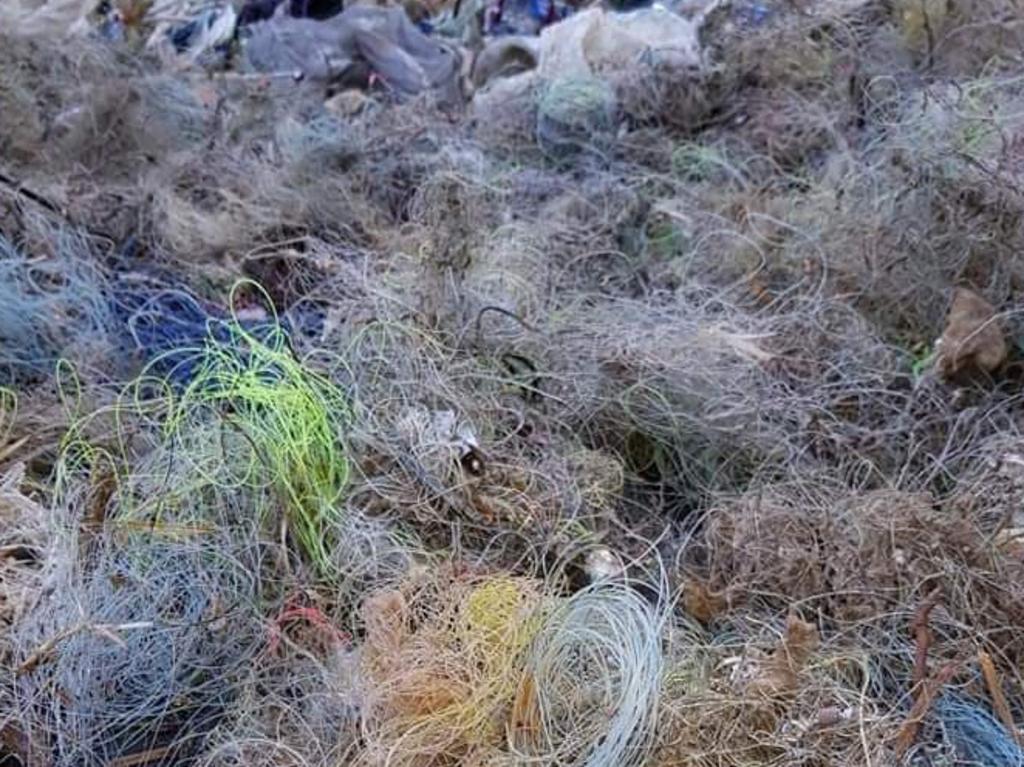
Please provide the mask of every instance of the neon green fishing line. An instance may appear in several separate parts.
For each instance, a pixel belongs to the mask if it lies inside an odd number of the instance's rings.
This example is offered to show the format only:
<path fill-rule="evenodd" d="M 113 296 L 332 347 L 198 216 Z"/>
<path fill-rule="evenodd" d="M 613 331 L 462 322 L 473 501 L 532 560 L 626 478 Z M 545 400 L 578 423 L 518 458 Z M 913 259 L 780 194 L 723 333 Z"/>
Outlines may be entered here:
<path fill-rule="evenodd" d="M 225 492 L 253 491 L 242 499 L 242 508 L 251 508 L 262 525 L 273 507 L 282 508 L 290 534 L 318 571 L 329 578 L 336 570 L 331 558 L 332 532 L 341 520 L 341 503 L 351 472 L 343 434 L 350 417 L 348 399 L 329 379 L 306 368 L 290 350 L 286 333 L 273 321 L 274 330 L 261 339 L 246 330 L 235 316 L 219 327 L 228 334 L 220 339 L 211 331 L 201 346 L 174 350 L 152 361 L 115 406 L 72 421 L 62 449 L 63 472 L 82 471 L 103 454 L 83 436 L 84 424 L 105 410 L 115 418 L 118 459 L 116 463 L 137 497 L 120 499 L 120 518 L 162 525 L 164 513 L 222 502 Z M 183 352 L 191 357 L 196 371 L 183 391 L 176 391 L 168 379 L 147 373 L 172 354 L 180 359 Z M 139 429 L 128 426 L 136 417 L 156 428 L 156 450 L 163 451 L 164 463 L 145 469 L 146 458 L 131 445 Z M 232 290 L 231 307 L 239 290 L 244 284 L 263 292 L 255 283 L 240 282 Z M 68 399 L 77 401 L 73 376 Z M 233 432 L 242 436 L 236 443 L 224 437 Z M 274 494 L 277 503 L 268 503 L 267 490 Z M 208 521 L 192 515 L 191 523 Z M 147 477 L 158 484 L 145 485 Z"/>
<path fill-rule="evenodd" d="M 229 326 L 230 338 L 226 344 L 210 336 L 202 352 L 197 373 L 172 406 L 163 427 L 169 438 L 187 426 L 198 413 L 216 413 L 226 424 L 238 427 L 253 447 L 242 473 L 257 486 L 268 485 L 274 488 L 285 505 L 289 528 L 299 544 L 320 572 L 331 573 L 328 530 L 341 520 L 339 505 L 349 480 L 350 466 L 341 433 L 349 416 L 348 402 L 340 390 L 326 378 L 304 368 L 289 349 L 283 332 L 275 333 L 265 342 L 246 331 L 234 317 Z"/>

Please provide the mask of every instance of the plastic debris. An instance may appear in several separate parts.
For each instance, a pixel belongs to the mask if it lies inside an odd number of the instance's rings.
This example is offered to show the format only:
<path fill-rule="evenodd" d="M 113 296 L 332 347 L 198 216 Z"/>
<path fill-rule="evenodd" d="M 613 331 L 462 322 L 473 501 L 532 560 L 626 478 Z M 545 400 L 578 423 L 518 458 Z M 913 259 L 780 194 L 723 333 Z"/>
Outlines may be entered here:
<path fill-rule="evenodd" d="M 539 72 L 545 78 L 585 77 L 607 75 L 640 62 L 683 69 L 698 69 L 704 64 L 698 34 L 700 22 L 686 19 L 660 6 L 626 13 L 615 13 L 593 8 L 570 17 L 545 29 L 540 36 Z"/>
<path fill-rule="evenodd" d="M 704 65 L 704 56 L 698 35 L 703 20 L 688 20 L 659 6 L 637 11 L 616 13 L 593 7 L 544 28 L 537 40 L 524 37 L 513 38 L 514 42 L 494 42 L 484 48 L 475 67 L 473 81 L 478 87 L 501 78 L 509 72 L 511 64 L 528 65 L 535 61 L 535 69 L 513 77 L 514 85 L 504 83 L 503 88 L 524 92 L 541 84 L 559 82 L 594 83 L 600 80 L 608 83 L 634 66 L 657 67 L 687 73 L 700 70 Z"/>
<path fill-rule="evenodd" d="M 295 18 L 308 18 L 323 20 L 336 15 L 342 11 L 343 7 L 341 0 L 247 0 L 239 11 L 238 18 L 239 27 L 250 24 L 271 19 L 277 13 L 285 13 Z"/>
<path fill-rule="evenodd" d="M 94 0 L 46 0 L 40 3 L 29 0 L 5 0 L 0 5 L 0 30 L 28 37 L 38 37 L 61 38 L 76 35 L 87 35 L 91 29 L 91 14 L 96 4 Z"/>
<path fill-rule="evenodd" d="M 367 87 L 373 77 L 399 95 L 410 96 L 431 90 L 444 100 L 460 99 L 462 57 L 456 49 L 432 39 L 419 30 L 402 9 L 355 6 L 326 21 L 277 17 L 250 27 L 244 45 L 246 59 L 252 70 L 269 73 L 293 73 L 307 79 Z"/>
<path fill-rule="evenodd" d="M 229 6 L 222 9 L 206 11 L 197 18 L 183 25 L 169 30 L 168 35 L 177 53 L 185 56 L 194 61 L 205 52 L 229 41 L 234 33 L 237 17 L 233 9 Z"/>
<path fill-rule="evenodd" d="M 614 92 L 606 82 L 595 77 L 581 78 L 568 77 L 554 80 L 542 92 L 538 106 L 537 141 L 546 154 L 557 157 L 588 149 L 600 152 L 609 148 L 617 125 L 617 103 Z"/>

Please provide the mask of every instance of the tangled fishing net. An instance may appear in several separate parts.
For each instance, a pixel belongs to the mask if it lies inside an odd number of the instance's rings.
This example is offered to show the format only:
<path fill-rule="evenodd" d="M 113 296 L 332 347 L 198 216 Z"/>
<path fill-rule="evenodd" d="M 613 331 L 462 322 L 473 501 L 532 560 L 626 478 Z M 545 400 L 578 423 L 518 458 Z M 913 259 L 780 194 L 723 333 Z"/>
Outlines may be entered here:
<path fill-rule="evenodd" d="M 513 744 L 523 753 L 561 764 L 644 764 L 653 737 L 662 667 L 660 613 L 628 586 L 598 586 L 576 594 L 549 617 L 531 646 L 513 712 L 514 722 Z"/>
<path fill-rule="evenodd" d="M 596 78 L 590 79 L 559 79 L 546 86 L 540 96 L 537 117 L 537 138 L 540 146 L 545 153 L 555 157 L 569 153 L 589 150 L 598 153 L 609 146 L 616 127 L 617 105 L 614 93 L 605 81 Z"/>
<path fill-rule="evenodd" d="M 5 473 L 0 484 L 0 519 L 3 523 L 3 533 L 0 541 L 0 625 L 7 627 L 18 623 L 41 584 L 41 560 L 49 544 L 49 535 L 47 531 L 48 515 L 46 509 L 24 494 L 21 484 L 24 480 L 25 466 L 19 466 Z M 11 402 L 5 402 L 5 406 L 10 406 Z"/>
<path fill-rule="evenodd" d="M 680 9 L 532 8 L 540 36 L 477 40 L 529 10 L 413 3 L 362 16 L 396 19 L 415 43 L 465 54 L 465 104 L 412 83 L 408 40 L 361 32 L 353 61 L 315 61 L 310 73 L 348 72 L 334 81 L 241 71 L 238 47 L 271 40 L 274 60 L 308 60 L 313 49 L 279 27 L 328 34 L 332 1 L 252 3 L 222 11 L 190 2 L 19 0 L 0 12 L 0 765 L 34 766 L 524 765 L 743 767 L 758 765 L 1020 764 L 1022 740 L 1024 413 L 1021 24 L 1014 0 L 691 3 Z"/>
<path fill-rule="evenodd" d="M 257 571 L 211 540 L 173 541 L 155 539 L 125 547 L 112 540 L 68 541 L 69 550 L 51 552 L 54 570 L 47 574 L 54 590 L 32 606 L 30 616 L 12 633 L 15 721 L 28 744 L 28 752 L 58 764 L 108 764 L 113 760 L 153 750 L 179 758 L 202 747 L 202 740 L 231 702 L 234 678 L 257 651 L 261 637 L 256 613 Z"/>
<path fill-rule="evenodd" d="M 722 504 L 708 515 L 706 532 L 707 586 L 719 611 L 736 598 L 750 603 L 798 604 L 815 610 L 840 626 L 867 626 L 890 621 L 933 591 L 942 598 L 943 612 L 932 617 L 933 625 L 941 627 L 943 642 L 955 643 L 980 631 L 984 643 L 1010 658 L 1021 652 L 1010 627 L 1016 624 L 1022 607 L 1010 584 L 1021 561 L 997 533 L 1000 521 L 977 516 L 964 504 L 941 504 L 928 495 L 881 491 L 842 497 L 812 494 L 798 485 L 786 488 L 766 488 Z"/>
<path fill-rule="evenodd" d="M 0 385 L 8 385 L 49 375 L 59 360 L 68 358 L 90 367 L 98 362 L 107 350 L 114 325 L 107 299 L 106 277 L 92 261 L 89 245 L 79 232 L 54 232 L 54 254 L 48 259 L 32 259 L 0 235 L 0 279 L 2 283 L 0 329 Z"/>
<path fill-rule="evenodd" d="M 208 319 L 192 347 L 176 345 L 165 324 L 163 337 L 145 340 L 173 343 L 165 352 L 158 343 L 150 343 L 149 352 L 155 355 L 144 372 L 108 412 L 122 423 L 117 455 L 84 440 L 86 424 L 106 413 L 91 414 L 73 430 L 66 448 L 65 473 L 71 478 L 99 460 L 113 460 L 116 472 L 127 472 L 119 489 L 119 516 L 135 524 L 246 525 L 253 520 L 265 526 L 283 522 L 309 560 L 322 574 L 331 571 L 331 528 L 342 520 L 343 495 L 350 475 L 343 437 L 349 404 L 339 389 L 323 377 L 304 368 L 289 347 L 287 332 L 274 320 L 246 327 L 236 319 Z M 137 342 L 144 337 L 147 303 L 130 324 Z"/>
<path fill-rule="evenodd" d="M 363 731 L 370 740 L 369 759 L 389 757 L 410 764 L 428 763 L 437 757 L 474 763 L 500 759 L 535 758 L 592 764 L 641 763 L 652 736 L 662 662 L 659 641 L 661 613 L 624 584 L 601 586 L 566 599 L 543 593 L 540 582 L 502 576 L 457 576 L 450 581 L 410 583 L 412 601 L 400 590 L 375 594 L 364 606 L 369 642 L 364 660 L 371 685 Z M 449 592 L 443 600 L 432 590 L 441 587 Z"/>

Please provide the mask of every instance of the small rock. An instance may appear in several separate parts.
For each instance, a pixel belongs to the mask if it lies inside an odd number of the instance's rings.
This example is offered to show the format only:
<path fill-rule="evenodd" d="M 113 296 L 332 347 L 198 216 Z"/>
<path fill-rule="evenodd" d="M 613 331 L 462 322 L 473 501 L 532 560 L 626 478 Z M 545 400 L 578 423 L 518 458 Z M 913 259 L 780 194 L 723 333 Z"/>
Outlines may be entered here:
<path fill-rule="evenodd" d="M 592 583 L 611 579 L 620 576 L 624 570 L 621 560 L 607 548 L 601 547 L 588 552 L 586 556 L 584 569 L 589 579 Z"/>
<path fill-rule="evenodd" d="M 966 288 L 956 288 L 946 327 L 937 345 L 937 370 L 945 380 L 955 381 L 976 378 L 978 374 L 989 375 L 999 368 L 1005 360 L 1008 352 L 1005 338 L 994 307 L 978 293 Z"/>
<path fill-rule="evenodd" d="M 373 100 L 359 89 L 349 89 L 340 92 L 326 101 L 324 107 L 330 113 L 340 118 L 350 118 L 357 115 L 368 107 Z"/>

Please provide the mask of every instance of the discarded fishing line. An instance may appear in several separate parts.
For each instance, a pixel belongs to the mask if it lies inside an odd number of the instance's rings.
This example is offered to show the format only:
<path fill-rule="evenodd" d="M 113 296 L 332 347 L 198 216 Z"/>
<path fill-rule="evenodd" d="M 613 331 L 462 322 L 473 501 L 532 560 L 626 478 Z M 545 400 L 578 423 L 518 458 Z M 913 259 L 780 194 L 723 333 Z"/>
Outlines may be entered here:
<path fill-rule="evenodd" d="M 366 691 L 362 726 L 366 763 L 428 764 L 439 755 L 464 763 L 528 759 L 563 764 L 612 765 L 642 763 L 651 746 L 662 667 L 662 614 L 626 584 L 604 583 L 566 599 L 547 592 L 542 581 L 503 575 L 454 577 L 442 573 L 413 575 L 399 588 L 375 593 L 362 605 L 366 631 L 362 662 Z"/>
<path fill-rule="evenodd" d="M 954 694 L 945 694 L 936 702 L 935 709 L 945 740 L 952 748 L 962 764 L 977 767 L 1020 767 L 1024 764 L 1024 752 L 1007 730 L 982 704 Z"/>
<path fill-rule="evenodd" d="M 399 534 L 384 520 L 367 516 L 360 508 L 350 504 L 331 530 L 331 546 L 328 553 L 335 601 L 354 611 L 361 599 L 372 590 L 393 586 L 401 581 L 413 565 L 414 553 L 421 553 L 421 546 L 411 533 Z"/>
<path fill-rule="evenodd" d="M 198 352 L 206 342 L 212 340 L 225 345 L 234 342 L 232 331 L 233 324 L 262 340 L 278 343 L 283 339 L 279 335 L 287 332 L 287 326 L 265 317 L 240 318 L 198 299 L 184 290 L 166 289 L 126 289 L 115 291 L 114 312 L 123 323 L 133 350 L 150 362 L 149 374 L 159 373 L 174 385 L 186 385 L 194 376 L 202 358 Z"/>
<path fill-rule="evenodd" d="M 362 674 L 367 688 L 361 726 L 366 744 L 364 758 L 368 764 L 385 758 L 392 764 L 424 765 L 442 754 L 454 759 L 483 759 L 500 754 L 505 738 L 505 726 L 521 672 L 522 654 L 541 624 L 542 596 L 535 581 L 502 575 L 455 579 L 443 572 L 435 576 L 414 576 L 399 589 L 380 591 L 366 599 L 362 611 L 366 627 Z"/>
<path fill-rule="evenodd" d="M 338 519 L 340 502 L 349 476 L 349 463 L 341 437 L 349 407 L 343 393 L 326 379 L 305 368 L 289 350 L 284 333 L 276 333 L 262 341 L 236 324 L 231 327 L 231 341 L 226 344 L 211 337 L 203 350 L 195 377 L 171 408 L 165 428 L 174 435 L 196 419 L 218 417 L 223 424 L 237 427 L 253 447 L 243 464 L 245 475 L 273 489 L 284 503 L 290 528 L 301 548 L 321 571 L 330 570 L 327 526 Z"/>
<path fill-rule="evenodd" d="M 880 688 L 874 665 L 883 653 L 872 644 L 823 641 L 815 626 L 790 613 L 783 627 L 781 616 L 767 622 L 748 613 L 737 613 L 735 621 L 725 618 L 717 622 L 715 633 L 686 630 L 667 649 L 666 671 L 658 715 L 658 747 L 649 764 L 667 767 L 680 764 L 725 765 L 784 763 L 794 748 L 820 751 L 837 764 L 885 763 L 892 759 L 890 744 L 902 718 L 896 706 L 903 688 L 898 684 L 890 694 Z M 880 662 L 888 668 L 895 659 L 890 655 Z"/>
<path fill-rule="evenodd" d="M 90 259 L 89 246 L 81 236 L 69 231 L 54 233 L 52 256 L 24 254 L 0 233 L 0 384 L 11 384 L 51 374 L 58 360 L 64 356 L 85 363 L 91 362 L 105 351 L 113 321 L 105 300 L 105 279 L 101 271 Z"/>
<path fill-rule="evenodd" d="M 349 413 L 346 396 L 326 378 L 306 368 L 290 349 L 287 334 L 274 317 L 255 330 L 245 327 L 235 315 L 230 320 L 206 322 L 207 334 L 198 344 L 175 347 L 155 357 L 109 414 L 118 422 L 118 446 L 112 459 L 122 477 L 117 516 L 121 524 L 184 525 L 197 529 L 259 521 L 273 537 L 277 537 L 276 523 L 282 520 L 301 551 L 321 575 L 332 573 L 332 529 L 343 520 L 342 503 L 350 468 L 343 437 Z M 187 339 L 197 330 L 198 306 L 185 300 L 186 318 L 178 325 L 157 330 L 146 315 L 134 315 L 135 335 L 172 344 L 179 332 Z M 86 424 L 77 424 L 65 440 L 63 474 L 70 478 L 100 455 L 82 435 Z"/>
<path fill-rule="evenodd" d="M 519 754 L 563 765 L 642 765 L 652 745 L 663 665 L 661 642 L 663 616 L 627 584 L 597 584 L 576 594 L 548 618 L 530 647 L 512 714 L 510 738 Z"/>
<path fill-rule="evenodd" d="M 238 696 L 229 719 L 210 740 L 212 744 L 201 763 L 211 767 L 233 765 L 315 765 L 341 764 L 357 739 L 359 715 L 358 654 L 352 647 L 350 636 L 335 629 L 321 612 L 313 607 L 290 607 L 271 619 L 273 630 L 265 653 L 253 663 L 250 674 L 238 686 Z M 288 639 L 282 642 L 276 631 L 288 631 Z"/>
<path fill-rule="evenodd" d="M 14 693 L 18 723 L 38 757 L 54 765 L 109 765 L 116 760 L 160 752 L 168 762 L 194 752 L 223 715 L 233 696 L 233 681 L 264 642 L 255 611 L 259 588 L 254 563 L 233 556 L 239 547 L 229 540 L 213 538 L 174 542 L 136 536 L 122 546 L 109 537 L 92 545 L 86 558 L 75 555 L 79 542 L 70 537 L 50 560 L 52 587 L 12 633 L 16 663 Z"/>
<path fill-rule="evenodd" d="M 284 161 L 291 164 L 293 171 L 308 173 L 323 172 L 324 168 L 334 166 L 343 170 L 359 156 L 359 148 L 349 127 L 338 118 L 327 114 L 316 116 L 306 122 L 290 119 L 285 120 L 276 131 L 277 145 Z"/>
<path fill-rule="evenodd" d="M 47 510 L 24 493 L 20 487 L 24 480 L 24 465 L 17 465 L 9 471 L 0 475 L 0 659 L 3 655 L 2 636 L 8 625 L 15 623 L 23 616 L 42 583 L 41 563 L 51 539 L 50 519 Z M 0 389 L 0 419 L 2 419 L 5 406 L 9 406 L 7 391 Z M 0 445 L 4 444 L 4 423 L 0 420 Z"/>
<path fill-rule="evenodd" d="M 0 22 L 0 558 L 0 767 L 717 767 L 857 765 L 943 765 L 1023 766 L 1016 725 L 1024 720 L 1024 226 L 1024 19 L 1017 0 L 792 3 L 740 0 L 687 9 L 559 10 L 545 0 L 461 5 L 456 19 L 435 0 L 386 9 L 348 8 L 340 24 L 309 18 L 342 0 L 0 0 L 31 11 L 40 40 Z M 285 62 L 267 77 L 242 73 L 243 58 Z M 236 14 L 268 18 L 235 38 Z M 978 649 L 981 678 L 966 678 L 966 662 Z M 72 19 L 90 40 L 66 41 Z"/>
<path fill-rule="evenodd" d="M 554 81 L 540 95 L 537 117 L 537 139 L 542 150 L 551 157 L 560 158 L 586 151 L 602 154 L 611 144 L 614 134 L 617 112 L 617 104 L 614 91 L 605 81 L 595 78 L 569 78 Z"/>
<path fill-rule="evenodd" d="M 330 660 L 321 665 L 304 658 L 291 658 L 273 670 L 273 677 L 264 671 L 243 690 L 233 716 L 233 722 L 211 739 L 212 745 L 199 763 L 207 767 L 244 767 L 294 765 L 323 765 L 343 763 L 357 741 L 358 708 L 352 699 L 353 689 L 346 670 L 337 668 L 345 661 Z"/>
<path fill-rule="evenodd" d="M 1017 658 L 1022 651 L 1018 634 L 1011 629 L 1019 609 L 1019 596 L 1006 586 L 1021 572 L 1021 563 L 993 545 L 978 520 L 958 509 L 938 508 L 931 494 L 889 491 L 851 492 L 845 488 L 829 488 L 827 478 L 806 475 L 783 485 L 767 485 L 716 505 L 708 516 L 704 540 L 714 576 L 713 588 L 743 589 L 783 605 L 798 600 L 844 622 L 882 620 L 897 605 L 906 604 L 940 566 L 945 574 L 943 606 L 951 618 L 948 629 L 959 635 L 965 625 L 997 638 L 1006 657 Z"/>

